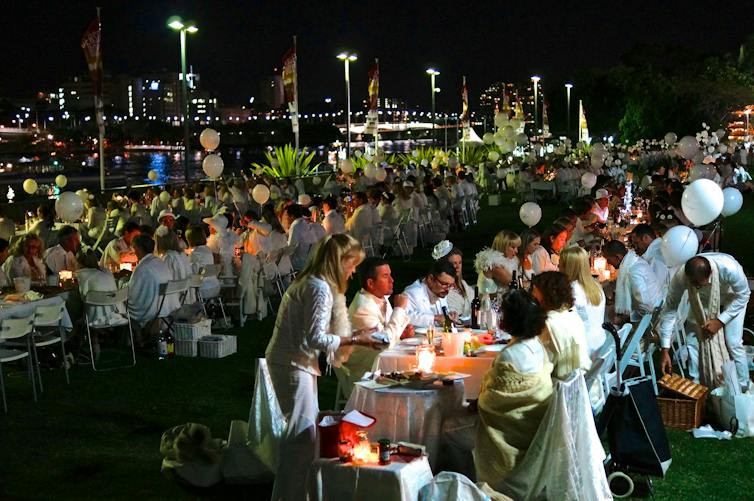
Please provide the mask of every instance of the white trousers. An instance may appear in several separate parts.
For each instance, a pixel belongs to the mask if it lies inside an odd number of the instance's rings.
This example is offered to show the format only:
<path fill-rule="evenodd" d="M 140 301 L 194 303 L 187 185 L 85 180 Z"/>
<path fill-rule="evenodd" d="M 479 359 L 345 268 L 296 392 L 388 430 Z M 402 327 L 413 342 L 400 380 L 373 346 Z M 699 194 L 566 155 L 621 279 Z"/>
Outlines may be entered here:
<path fill-rule="evenodd" d="M 279 463 L 275 477 L 272 501 L 299 501 L 305 499 L 307 472 L 316 455 L 316 420 L 318 413 L 317 376 L 290 366 L 274 364 L 269 364 L 269 370 L 275 392 L 282 412 L 287 418 L 287 427 L 279 447 Z"/>

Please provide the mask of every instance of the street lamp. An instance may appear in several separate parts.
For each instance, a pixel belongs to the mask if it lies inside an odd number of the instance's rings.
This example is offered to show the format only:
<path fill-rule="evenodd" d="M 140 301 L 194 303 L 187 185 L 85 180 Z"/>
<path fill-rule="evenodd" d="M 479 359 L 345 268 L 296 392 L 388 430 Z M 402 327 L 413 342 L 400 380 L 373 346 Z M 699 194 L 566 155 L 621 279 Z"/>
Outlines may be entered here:
<path fill-rule="evenodd" d="M 189 169 L 188 162 L 190 146 L 190 129 L 188 103 L 188 82 L 186 56 L 186 33 L 192 34 L 199 31 L 194 22 L 190 21 L 185 22 L 178 16 L 171 16 L 167 22 L 167 26 L 175 31 L 178 31 L 180 36 L 181 74 L 181 83 L 182 93 L 181 105 L 184 130 L 184 159 L 183 157 L 185 182 L 189 183 Z"/>
<path fill-rule="evenodd" d="M 346 107 L 346 131 L 347 135 L 346 148 L 346 156 L 350 157 L 350 142 L 351 136 L 350 132 L 351 118 L 350 95 L 350 74 L 349 70 L 350 64 L 358 59 L 355 53 L 342 52 L 336 56 L 340 60 L 344 62 L 344 71 L 346 91 L 347 106 Z"/>
<path fill-rule="evenodd" d="M 435 105 L 436 99 L 435 94 L 440 90 L 435 86 L 436 77 L 441 73 L 433 68 L 427 68 L 426 73 L 430 76 L 431 90 L 431 102 L 432 124 L 432 140 L 434 145 L 436 141 L 435 128 L 436 116 Z"/>
<path fill-rule="evenodd" d="M 573 88 L 573 84 L 567 82 L 565 85 L 567 97 L 567 124 L 566 137 L 570 137 L 570 109 L 571 89 Z"/>
<path fill-rule="evenodd" d="M 531 77 L 531 80 L 534 84 L 534 135 L 536 136 L 538 131 L 537 128 L 538 103 L 538 83 L 542 77 L 535 75 Z"/>

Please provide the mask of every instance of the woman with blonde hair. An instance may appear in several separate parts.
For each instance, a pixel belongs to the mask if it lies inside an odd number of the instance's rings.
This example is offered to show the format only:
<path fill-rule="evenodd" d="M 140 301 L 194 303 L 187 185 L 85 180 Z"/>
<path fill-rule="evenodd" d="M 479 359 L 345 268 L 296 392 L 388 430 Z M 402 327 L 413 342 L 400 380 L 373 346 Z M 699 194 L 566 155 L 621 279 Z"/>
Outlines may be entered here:
<path fill-rule="evenodd" d="M 518 250 L 521 244 L 521 238 L 514 232 L 507 230 L 501 230 L 494 239 L 491 248 L 485 249 L 478 253 L 475 259 L 475 268 L 478 274 L 477 286 L 480 294 L 503 293 L 507 291 L 514 273 L 519 267 Z"/>
<path fill-rule="evenodd" d="M 155 232 L 154 238 L 155 242 L 155 254 L 159 257 L 166 263 L 172 274 L 173 280 L 180 280 L 189 279 L 193 273 L 191 264 L 187 255 L 181 249 L 177 234 L 165 226 L 159 226 Z M 186 299 L 188 304 L 193 304 L 196 300 L 194 291 L 190 290 Z"/>
<path fill-rule="evenodd" d="M 44 251 L 44 244 L 41 238 L 35 234 L 29 233 L 16 243 L 12 252 L 12 256 L 7 259 L 4 265 L 6 275 L 11 283 L 15 277 L 29 277 L 33 283 L 44 283 L 46 278 L 46 266 L 42 260 L 42 256 Z"/>
<path fill-rule="evenodd" d="M 309 467 L 315 456 L 316 420 L 319 411 L 317 396 L 317 378 L 320 374 L 318 360 L 320 352 L 326 352 L 328 364 L 338 364 L 336 353 L 340 347 L 352 345 L 372 346 L 374 342 L 371 336 L 372 330 L 352 332 L 348 318 L 345 296 L 349 279 L 365 256 L 360 243 L 348 234 L 334 234 L 326 237 L 316 245 L 307 262 L 285 293 L 279 308 L 272 337 L 266 350 L 266 358 L 273 385 L 281 410 L 287 419 L 287 428 L 279 446 L 279 466 L 276 473 L 272 499 L 296 500 L 305 498 L 305 486 L 301 479 L 305 478 Z"/>
<path fill-rule="evenodd" d="M 605 332 L 602 326 L 604 321 L 605 305 L 606 301 L 604 292 L 598 281 L 591 276 L 589 257 L 588 253 L 582 248 L 577 246 L 571 246 L 562 250 L 560 256 L 559 269 L 571 283 L 575 308 L 584 323 L 587 341 L 588 349 L 590 355 L 602 346 L 605 341 Z"/>

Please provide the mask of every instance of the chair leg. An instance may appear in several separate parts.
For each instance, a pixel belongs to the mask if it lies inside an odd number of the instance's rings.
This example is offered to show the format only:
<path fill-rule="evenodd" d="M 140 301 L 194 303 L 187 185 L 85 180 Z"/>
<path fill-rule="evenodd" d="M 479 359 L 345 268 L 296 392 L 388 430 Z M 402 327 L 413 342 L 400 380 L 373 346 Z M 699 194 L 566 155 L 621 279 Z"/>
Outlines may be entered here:
<path fill-rule="evenodd" d="M 63 365 L 65 373 L 66 384 L 70 384 L 69 374 L 66 356 L 65 345 L 64 330 L 62 326 L 58 329 L 60 330 L 60 341 L 62 357 Z"/>
<path fill-rule="evenodd" d="M 36 404 L 37 398 L 36 385 L 34 375 L 34 370 L 32 364 L 33 364 L 32 355 L 30 351 L 29 354 L 29 358 L 28 371 L 32 387 L 33 395 L 33 400 Z"/>
<path fill-rule="evenodd" d="M 0 393 L 2 393 L 3 407 L 5 413 L 7 414 L 8 410 L 7 409 L 7 404 L 5 391 L 2 367 L 2 363 L 0 363 Z"/>
<path fill-rule="evenodd" d="M 39 361 L 36 346 L 36 344 L 33 339 L 33 333 L 29 335 L 29 340 L 28 342 L 29 346 L 30 360 L 30 364 L 33 364 L 36 368 L 40 392 L 43 393 L 43 386 L 42 381 Z M 35 381 L 32 377 L 32 383 Z"/>

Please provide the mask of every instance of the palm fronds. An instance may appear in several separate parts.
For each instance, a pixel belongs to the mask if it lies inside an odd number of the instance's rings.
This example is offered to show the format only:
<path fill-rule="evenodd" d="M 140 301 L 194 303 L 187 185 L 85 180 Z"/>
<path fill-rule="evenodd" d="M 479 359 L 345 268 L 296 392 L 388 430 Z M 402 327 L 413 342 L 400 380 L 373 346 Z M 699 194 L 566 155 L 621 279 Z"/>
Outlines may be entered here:
<path fill-rule="evenodd" d="M 301 177 L 314 173 L 322 162 L 313 163 L 313 159 L 315 155 L 314 151 L 308 153 L 306 149 L 300 150 L 293 148 L 289 143 L 282 147 L 275 147 L 273 152 L 264 152 L 267 159 L 267 164 L 251 163 L 255 169 L 262 169 L 263 172 L 277 178 L 288 177 Z"/>

